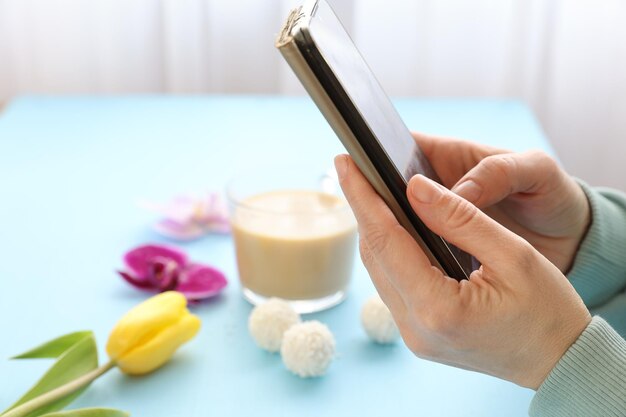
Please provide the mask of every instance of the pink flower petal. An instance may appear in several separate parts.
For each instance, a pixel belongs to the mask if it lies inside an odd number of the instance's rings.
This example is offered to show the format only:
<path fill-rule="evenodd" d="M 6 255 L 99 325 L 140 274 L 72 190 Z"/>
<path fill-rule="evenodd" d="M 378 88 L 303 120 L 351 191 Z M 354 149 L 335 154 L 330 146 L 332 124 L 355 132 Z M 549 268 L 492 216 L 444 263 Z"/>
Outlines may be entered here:
<path fill-rule="evenodd" d="M 199 264 L 191 263 L 181 278 L 175 290 L 182 293 L 190 300 L 196 300 L 205 299 L 216 295 L 224 289 L 227 284 L 227 280 L 223 273 L 216 269 L 211 267 Z"/>
<path fill-rule="evenodd" d="M 230 233 L 231 229 L 230 222 L 228 219 L 224 219 L 219 217 L 213 217 L 211 218 L 207 218 L 203 220 L 202 226 L 206 233 L 218 233 L 223 234 Z"/>
<path fill-rule="evenodd" d="M 146 277 L 137 278 L 130 274 L 126 272 L 122 271 L 117 271 L 120 276 L 126 281 L 130 284 L 137 288 L 142 289 L 153 289 L 155 288 L 151 280 Z"/>
<path fill-rule="evenodd" d="M 156 257 L 158 258 L 152 262 L 152 268 L 149 279 L 153 287 L 162 292 L 172 290 L 178 285 L 178 279 L 182 267 L 174 261 L 160 257 Z"/>
<path fill-rule="evenodd" d="M 124 255 L 124 263 L 137 282 L 144 281 L 148 281 L 153 271 L 153 266 L 155 261 L 166 262 L 171 261 L 183 268 L 187 263 L 187 256 L 182 252 L 175 248 L 162 245 L 144 245 L 131 250 Z"/>
<path fill-rule="evenodd" d="M 166 203 L 163 204 L 159 203 L 155 203 L 148 201 L 139 201 L 141 206 L 146 209 L 160 214 L 166 218 L 173 220 L 179 223 L 185 223 L 191 221 L 196 214 L 197 198 L 187 195 L 179 195 L 181 196 L 176 196 Z"/>
<path fill-rule="evenodd" d="M 163 219 L 153 225 L 153 229 L 160 234 L 167 237 L 178 240 L 192 240 L 201 237 L 206 233 L 204 227 L 195 223 L 179 223 L 169 219 Z"/>
<path fill-rule="evenodd" d="M 228 208 L 223 198 L 218 192 L 204 194 L 200 196 L 183 195 L 177 196 L 165 204 L 157 204 L 146 202 L 141 203 L 143 207 L 161 214 L 164 218 L 152 226 L 154 230 L 163 235 L 176 240 L 191 240 L 213 232 L 220 233 L 230 233 L 230 226 L 228 215 Z"/>
<path fill-rule="evenodd" d="M 224 217 L 228 217 L 228 208 L 222 196 L 218 193 L 208 193 L 205 199 L 205 214 L 216 214 Z"/>
<path fill-rule="evenodd" d="M 195 218 L 196 222 L 202 225 L 207 233 L 213 232 L 222 233 L 229 233 L 231 230 L 227 207 L 222 197 L 217 193 L 208 193 L 203 204 L 203 209 L 200 214 Z"/>
<path fill-rule="evenodd" d="M 193 220 L 193 219 L 197 214 L 197 208 L 198 202 L 196 198 L 192 196 L 181 195 L 175 197 L 165 206 L 161 212 L 164 216 L 164 217 L 175 221 L 179 223 L 185 223 Z"/>

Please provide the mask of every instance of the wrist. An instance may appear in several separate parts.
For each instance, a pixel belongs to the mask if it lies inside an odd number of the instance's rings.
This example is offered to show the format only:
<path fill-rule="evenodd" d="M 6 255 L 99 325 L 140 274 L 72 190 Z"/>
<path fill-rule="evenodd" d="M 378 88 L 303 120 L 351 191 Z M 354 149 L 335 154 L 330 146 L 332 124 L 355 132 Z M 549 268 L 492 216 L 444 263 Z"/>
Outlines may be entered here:
<path fill-rule="evenodd" d="M 580 317 L 576 320 L 572 320 L 566 323 L 561 324 L 563 327 L 559 333 L 550 334 L 550 331 L 546 336 L 547 340 L 552 342 L 547 348 L 540 367 L 541 371 L 537 373 L 537 377 L 530 386 L 534 391 L 538 390 L 545 380 L 569 349 L 578 339 L 590 323 L 592 319 L 591 315 L 583 305 L 584 312 L 581 311 Z M 582 301 L 579 303 L 582 305 Z"/>
<path fill-rule="evenodd" d="M 564 299 L 550 312 L 546 312 L 542 321 L 534 325 L 539 329 L 534 334 L 534 348 L 529 345 L 528 350 L 530 356 L 520 362 L 521 367 L 519 378 L 513 381 L 519 385 L 535 390 L 539 388 L 565 354 L 585 330 L 593 319 L 581 298 L 572 290 L 571 296 Z"/>
<path fill-rule="evenodd" d="M 626 386 L 626 341 L 618 334 L 602 319 L 596 316 L 558 362 L 552 371 L 541 385 L 532 401 L 529 412 L 530 416 L 569 416 L 574 415 L 595 416 L 624 415 L 624 386 Z"/>

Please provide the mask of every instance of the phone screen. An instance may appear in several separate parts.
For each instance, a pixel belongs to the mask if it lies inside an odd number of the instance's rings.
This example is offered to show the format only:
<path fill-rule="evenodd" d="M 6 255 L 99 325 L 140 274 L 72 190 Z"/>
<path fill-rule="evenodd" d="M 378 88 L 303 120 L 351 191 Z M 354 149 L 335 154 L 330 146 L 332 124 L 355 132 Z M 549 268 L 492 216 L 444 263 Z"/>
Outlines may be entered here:
<path fill-rule="evenodd" d="M 407 181 L 418 172 L 433 179 L 436 175 L 426 160 L 422 157 L 411 134 L 372 72 L 331 8 L 324 2 L 318 2 L 318 6 L 315 12 L 315 18 L 311 20 L 310 33 L 319 50 L 364 120 L 379 141 L 401 176 Z"/>
<path fill-rule="evenodd" d="M 377 142 L 381 151 L 391 163 L 397 177 L 401 178 L 403 185 L 402 191 L 406 193 L 406 185 L 411 177 L 419 173 L 436 181 L 441 182 L 422 152 L 391 102 L 334 12 L 325 1 L 318 1 L 310 23 L 308 33 L 326 65 L 329 67 L 341 90 L 347 97 Z M 453 246 L 440 237 L 435 235 L 438 240 L 453 254 L 466 276 L 479 267 L 478 261 L 470 255 Z"/>

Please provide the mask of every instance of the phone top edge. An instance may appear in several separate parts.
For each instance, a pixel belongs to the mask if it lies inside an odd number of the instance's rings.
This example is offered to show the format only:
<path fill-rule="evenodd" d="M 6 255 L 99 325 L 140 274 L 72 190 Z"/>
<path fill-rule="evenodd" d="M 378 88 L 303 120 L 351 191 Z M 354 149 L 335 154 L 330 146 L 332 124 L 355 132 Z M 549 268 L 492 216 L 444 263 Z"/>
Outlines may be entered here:
<path fill-rule="evenodd" d="M 291 10 L 275 41 L 275 47 L 280 48 L 290 42 L 295 38 L 301 37 L 304 33 L 308 32 L 309 25 L 312 17 L 313 17 L 318 6 L 318 0 L 307 0 L 305 3 Z"/>

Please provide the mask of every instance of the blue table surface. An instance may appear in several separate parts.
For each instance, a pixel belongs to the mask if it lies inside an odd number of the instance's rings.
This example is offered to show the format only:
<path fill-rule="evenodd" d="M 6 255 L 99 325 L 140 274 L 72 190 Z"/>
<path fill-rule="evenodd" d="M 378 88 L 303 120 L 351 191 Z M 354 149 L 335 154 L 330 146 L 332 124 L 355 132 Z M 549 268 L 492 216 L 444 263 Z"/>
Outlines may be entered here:
<path fill-rule="evenodd" d="M 185 191 L 222 190 L 229 179 L 244 168 L 293 161 L 329 168 L 335 155 L 344 149 L 309 98 L 299 97 L 241 96 L 201 96 L 179 97 L 139 96 L 135 97 L 24 97 L 13 102 L 0 117 L 0 409 L 7 407 L 51 365 L 47 360 L 11 361 L 7 358 L 56 336 L 80 329 L 94 329 L 102 355 L 109 330 L 126 311 L 148 296 L 125 284 L 115 273 L 127 248 L 147 242 L 168 242 L 149 229 L 155 216 L 136 205 L 139 199 L 161 201 Z M 324 321 L 336 335 L 338 355 L 324 378 L 302 380 L 286 371 L 278 355 L 269 354 L 256 347 L 247 332 L 247 318 L 251 308 L 240 295 L 231 236 L 212 236 L 182 245 L 192 258 L 221 268 L 231 281 L 221 297 L 192 308 L 203 320 L 201 332 L 164 367 L 148 377 L 130 378 L 115 370 L 98 380 L 71 407 L 106 406 L 121 408 L 137 416 L 309 416 L 385 415 L 394 416 L 525 416 L 533 392 L 494 378 L 418 359 L 401 343 L 386 347 L 369 343 L 359 324 L 359 312 L 363 301 L 375 292 L 364 267 L 357 261 L 348 299 L 338 307 L 309 317 Z M 522 103 L 506 100 L 399 99 L 395 103 L 408 126 L 425 132 L 459 136 L 518 151 L 536 147 L 553 153 L 531 113 Z"/>

